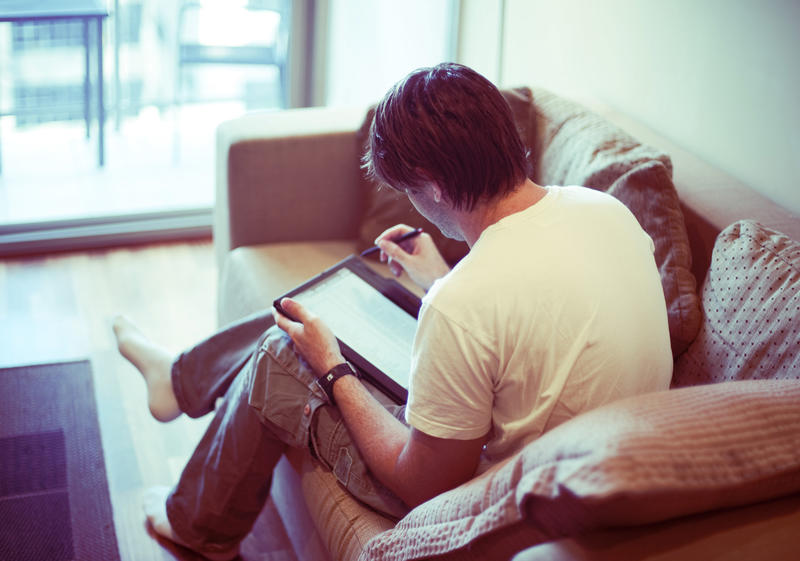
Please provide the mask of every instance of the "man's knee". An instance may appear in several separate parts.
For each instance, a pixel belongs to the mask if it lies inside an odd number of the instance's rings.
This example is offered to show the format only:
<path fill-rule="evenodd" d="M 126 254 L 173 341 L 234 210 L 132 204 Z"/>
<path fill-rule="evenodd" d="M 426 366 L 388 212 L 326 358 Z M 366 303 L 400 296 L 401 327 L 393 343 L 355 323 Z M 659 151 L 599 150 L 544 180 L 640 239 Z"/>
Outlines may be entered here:
<path fill-rule="evenodd" d="M 270 427 L 275 435 L 290 446 L 301 447 L 308 445 L 310 420 L 316 409 L 324 403 L 324 397 L 315 383 L 316 376 L 306 363 L 297 356 L 290 338 L 278 328 L 270 328 L 260 340 L 253 366 L 253 379 L 250 394 L 249 405 L 257 410 L 266 424 Z"/>

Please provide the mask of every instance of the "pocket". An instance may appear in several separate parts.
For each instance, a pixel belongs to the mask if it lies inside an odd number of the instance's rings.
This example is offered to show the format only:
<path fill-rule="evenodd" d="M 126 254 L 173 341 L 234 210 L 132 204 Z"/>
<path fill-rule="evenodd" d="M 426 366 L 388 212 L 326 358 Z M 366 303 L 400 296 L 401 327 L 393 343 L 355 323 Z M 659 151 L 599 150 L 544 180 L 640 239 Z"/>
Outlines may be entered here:
<path fill-rule="evenodd" d="M 328 406 L 319 408 L 313 418 L 311 437 L 313 447 L 319 460 L 331 471 L 339 482 L 354 498 L 387 516 L 399 521 L 410 510 L 402 501 L 373 476 L 362 457 L 343 421 L 341 414 L 337 408 Z"/>
<path fill-rule="evenodd" d="M 295 355 L 290 339 L 281 332 L 274 333 L 270 330 L 258 350 L 253 366 L 255 370 L 250 395 L 249 404 L 258 410 L 265 421 L 269 423 L 275 435 L 288 445 L 295 447 L 304 447 L 308 445 L 310 421 L 313 413 L 324 402 L 316 393 L 315 378 L 312 371 Z"/>

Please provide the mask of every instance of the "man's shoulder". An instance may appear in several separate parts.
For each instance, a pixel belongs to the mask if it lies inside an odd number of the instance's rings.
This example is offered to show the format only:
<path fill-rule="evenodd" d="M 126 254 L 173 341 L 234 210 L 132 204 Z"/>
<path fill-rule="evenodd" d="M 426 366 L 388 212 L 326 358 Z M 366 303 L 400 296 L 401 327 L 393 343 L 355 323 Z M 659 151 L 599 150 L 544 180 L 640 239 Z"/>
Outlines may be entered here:
<path fill-rule="evenodd" d="M 437 280 L 423 298 L 423 303 L 427 306 L 432 307 L 451 316 L 453 311 L 479 300 L 478 296 L 487 289 L 487 275 L 478 267 L 474 266 L 474 259 L 469 259 L 469 254 L 460 262 L 444 277 Z"/>
<path fill-rule="evenodd" d="M 509 260 L 499 251 L 484 251 L 480 248 L 473 248 L 447 275 L 437 280 L 425 296 L 427 301 L 448 302 L 461 302 L 465 299 L 482 294 L 496 286 L 498 282 L 498 274 L 502 274 L 502 263 Z"/>

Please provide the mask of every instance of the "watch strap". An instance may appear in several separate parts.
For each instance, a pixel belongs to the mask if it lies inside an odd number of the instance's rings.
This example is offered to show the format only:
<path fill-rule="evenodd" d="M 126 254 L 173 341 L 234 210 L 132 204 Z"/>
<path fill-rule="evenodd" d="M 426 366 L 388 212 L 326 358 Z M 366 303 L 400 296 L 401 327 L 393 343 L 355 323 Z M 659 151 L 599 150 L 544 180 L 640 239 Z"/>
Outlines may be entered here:
<path fill-rule="evenodd" d="M 348 362 L 344 362 L 335 366 L 325 374 L 319 377 L 316 381 L 317 385 L 321 388 L 327 397 L 329 404 L 336 405 L 333 393 L 333 386 L 336 381 L 344 376 L 351 375 L 358 377 L 358 374 L 355 368 Z"/>

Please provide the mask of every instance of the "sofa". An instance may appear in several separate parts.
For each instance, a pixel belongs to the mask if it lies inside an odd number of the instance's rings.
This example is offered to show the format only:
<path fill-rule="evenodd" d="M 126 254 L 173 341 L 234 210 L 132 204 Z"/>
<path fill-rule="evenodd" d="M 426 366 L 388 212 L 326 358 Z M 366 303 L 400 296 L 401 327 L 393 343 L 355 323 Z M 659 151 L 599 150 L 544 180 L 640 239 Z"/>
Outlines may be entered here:
<path fill-rule="evenodd" d="M 335 478 L 306 451 L 292 448 L 277 466 L 270 492 L 299 560 L 436 559 L 789 559 L 800 553 L 800 259 L 800 221 L 798 217 L 623 114 L 598 104 L 578 104 L 540 88 L 504 90 L 530 154 L 531 176 L 538 184 L 578 184 L 608 191 L 628 205 L 654 240 L 668 311 L 675 364 L 672 389 L 614 402 L 581 414 L 534 441 L 514 457 L 469 482 L 419 506 L 399 521 L 383 517 L 349 497 Z M 359 163 L 370 117 L 369 107 L 300 109 L 271 113 L 252 113 L 222 124 L 217 133 L 217 196 L 214 214 L 214 244 L 219 267 L 218 318 L 220 327 L 271 305 L 274 298 L 348 255 L 366 247 L 382 228 L 397 221 L 430 227 L 390 191 L 366 182 Z M 440 239 L 446 259 L 455 262 L 467 249 L 458 243 Z M 390 276 L 380 263 L 370 262 L 377 271 Z"/>

